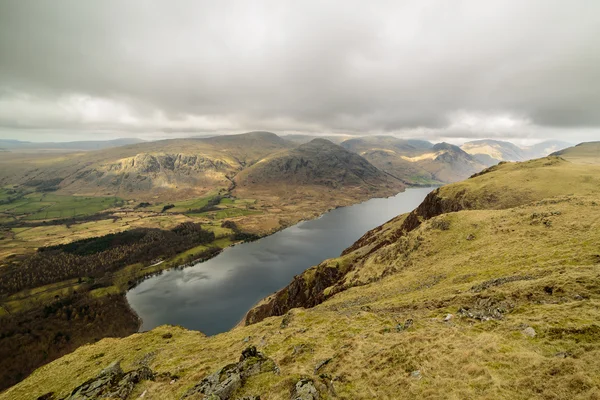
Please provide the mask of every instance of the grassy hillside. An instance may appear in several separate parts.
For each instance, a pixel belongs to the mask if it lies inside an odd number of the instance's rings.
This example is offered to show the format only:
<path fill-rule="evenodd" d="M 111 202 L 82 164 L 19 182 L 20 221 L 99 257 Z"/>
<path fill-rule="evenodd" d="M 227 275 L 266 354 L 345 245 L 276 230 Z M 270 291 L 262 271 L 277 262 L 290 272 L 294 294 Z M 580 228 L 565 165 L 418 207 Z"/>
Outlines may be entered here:
<path fill-rule="evenodd" d="M 0 395 L 0 399 L 30 399 L 52 392 L 59 399 L 118 359 L 125 372 L 147 366 L 154 372 L 154 379 L 133 384 L 129 398 L 143 397 L 147 399 L 180 398 L 203 379 L 230 364 L 237 362 L 243 349 L 252 344 L 278 365 L 279 373 L 266 371 L 245 375 L 233 395 L 224 398 L 261 395 L 261 399 L 298 398 L 298 390 L 320 394 L 320 398 L 383 399 L 417 398 L 560 399 L 592 399 L 600 397 L 600 252 L 600 166 L 577 163 L 578 155 L 591 150 L 584 146 L 565 158 L 553 157 L 522 163 L 507 163 L 492 168 L 471 179 L 435 190 L 414 213 L 402 215 L 366 234 L 338 258 L 325 261 L 296 278 L 293 283 L 254 308 L 255 322 L 213 337 L 175 327 L 165 326 L 123 339 L 106 339 L 78 350 L 37 370 L 29 378 Z M 292 297 L 304 299 L 310 308 L 284 309 Z M 255 311 L 261 308 L 271 312 L 261 316 Z"/>

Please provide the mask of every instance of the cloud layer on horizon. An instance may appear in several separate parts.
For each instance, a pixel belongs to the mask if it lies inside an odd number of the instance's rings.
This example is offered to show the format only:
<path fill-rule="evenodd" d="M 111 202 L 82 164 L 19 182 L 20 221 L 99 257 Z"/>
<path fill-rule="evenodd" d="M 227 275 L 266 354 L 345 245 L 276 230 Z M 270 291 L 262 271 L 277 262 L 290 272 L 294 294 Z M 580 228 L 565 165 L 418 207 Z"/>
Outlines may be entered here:
<path fill-rule="evenodd" d="M 257 129 L 284 132 L 371 134 L 385 133 L 430 138 L 467 138 L 488 137 L 526 139 L 558 138 L 574 142 L 600 138 L 600 3 L 592 0 L 560 1 L 374 1 L 304 2 L 282 1 L 174 1 L 170 2 L 118 1 L 87 2 L 61 0 L 50 2 L 1 1 L 0 6 L 0 137 L 84 140 L 121 136 L 154 137 L 184 136 L 208 132 L 237 132 Z"/>

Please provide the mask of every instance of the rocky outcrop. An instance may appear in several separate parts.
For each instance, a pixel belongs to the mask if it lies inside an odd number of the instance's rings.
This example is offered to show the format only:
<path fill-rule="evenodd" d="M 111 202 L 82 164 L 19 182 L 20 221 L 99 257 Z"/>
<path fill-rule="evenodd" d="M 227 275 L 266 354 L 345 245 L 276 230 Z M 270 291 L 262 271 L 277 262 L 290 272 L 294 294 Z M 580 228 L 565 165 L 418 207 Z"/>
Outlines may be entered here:
<path fill-rule="evenodd" d="M 344 274 L 339 268 L 327 266 L 327 264 L 322 264 L 308 271 L 311 271 L 310 275 L 306 272 L 298 276 L 287 286 L 275 294 L 271 300 L 250 310 L 247 314 L 245 320 L 245 324 L 248 325 L 259 322 L 268 317 L 273 316 L 279 316 L 283 315 L 293 308 L 302 307 L 313 307 L 324 301 L 327 297 L 324 293 L 325 289 L 340 281 Z"/>
<path fill-rule="evenodd" d="M 346 274 L 350 271 L 351 267 L 342 268 L 330 266 L 326 263 L 322 263 L 298 276 L 287 286 L 278 292 L 268 301 L 250 310 L 246 316 L 244 324 L 248 325 L 259 322 L 268 317 L 285 315 L 290 309 L 300 307 L 308 308 L 316 306 L 334 294 L 345 289 L 341 284 Z M 408 214 L 398 229 L 384 241 L 378 236 L 383 228 L 380 226 L 368 232 L 351 246 L 342 252 L 342 257 L 360 248 L 370 245 L 375 244 L 362 258 L 366 257 L 383 247 L 392 243 L 420 226 L 422 222 L 442 214 L 475 207 L 466 198 L 466 190 L 460 191 L 452 198 L 445 198 L 440 195 L 440 187 L 429 193 L 424 200 L 415 210 Z M 333 285 L 334 289 L 325 294 L 325 289 Z"/>
<path fill-rule="evenodd" d="M 292 389 L 291 393 L 290 400 L 318 400 L 320 397 L 319 392 L 315 386 L 313 380 L 304 378 L 298 381 Z"/>
<path fill-rule="evenodd" d="M 71 400 L 114 399 L 126 399 L 134 389 L 136 384 L 144 380 L 150 380 L 154 379 L 154 374 L 150 368 L 143 366 L 130 372 L 124 373 L 120 366 L 119 361 L 115 361 L 93 378 L 74 389 L 72 393 L 63 400 Z"/>
<path fill-rule="evenodd" d="M 268 372 L 278 373 L 279 369 L 273 360 L 265 356 L 253 346 L 244 349 L 238 363 L 230 364 L 211 374 L 206 377 L 193 387 L 184 393 L 181 399 L 188 399 L 195 398 L 217 400 L 226 400 L 232 398 L 235 392 L 243 386 L 249 377 Z"/>

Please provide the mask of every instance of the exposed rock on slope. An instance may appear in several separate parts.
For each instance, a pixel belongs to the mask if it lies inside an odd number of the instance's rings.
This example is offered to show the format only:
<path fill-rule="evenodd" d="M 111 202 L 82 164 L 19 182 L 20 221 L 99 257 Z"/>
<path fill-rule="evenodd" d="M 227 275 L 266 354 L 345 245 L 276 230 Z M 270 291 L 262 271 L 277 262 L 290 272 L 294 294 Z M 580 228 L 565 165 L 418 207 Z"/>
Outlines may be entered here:
<path fill-rule="evenodd" d="M 530 159 L 545 157 L 556 151 L 570 146 L 570 144 L 562 141 L 546 141 L 527 147 L 520 147 L 510 142 L 487 139 L 465 142 L 461 147 L 462 149 L 476 158 L 481 162 L 490 166 L 502 161 L 524 161 Z"/>
<path fill-rule="evenodd" d="M 364 157 L 378 168 L 409 184 L 416 185 L 425 185 L 454 182 L 463 179 L 483 169 L 484 165 L 456 146 L 445 143 L 441 143 L 434 145 L 427 141 L 399 139 L 391 137 L 374 136 L 376 137 L 351 139 L 343 142 L 342 146 Z"/>
<path fill-rule="evenodd" d="M 349 186 L 367 186 L 378 187 L 384 185 L 402 188 L 401 182 L 386 175 L 363 158 L 325 139 L 313 139 L 313 140 L 296 148 L 273 155 L 259 161 L 251 167 L 238 174 L 235 179 L 239 185 L 248 187 L 256 185 L 279 183 L 291 185 L 316 185 L 334 188 Z"/>

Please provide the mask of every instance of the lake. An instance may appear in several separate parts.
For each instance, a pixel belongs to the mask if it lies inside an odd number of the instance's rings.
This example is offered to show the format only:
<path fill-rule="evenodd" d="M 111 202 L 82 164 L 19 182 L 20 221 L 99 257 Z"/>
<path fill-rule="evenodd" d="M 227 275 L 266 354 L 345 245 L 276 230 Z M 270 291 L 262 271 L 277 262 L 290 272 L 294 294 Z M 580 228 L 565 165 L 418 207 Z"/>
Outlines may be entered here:
<path fill-rule="evenodd" d="M 217 256 L 209 260 L 184 269 L 172 269 L 145 280 L 127 293 L 127 300 L 133 309 L 143 321 L 140 331 L 145 331 L 164 324 L 179 325 L 211 335 L 229 330 L 239 322 L 250 308 L 260 300 L 287 285 L 293 277 L 326 259 L 336 257 L 369 230 L 384 223 L 399 214 L 411 211 L 419 205 L 432 188 L 411 188 L 393 197 L 374 199 L 352 206 L 335 209 L 314 220 L 305 221 L 254 242 L 240 244 L 226 249 Z"/>

